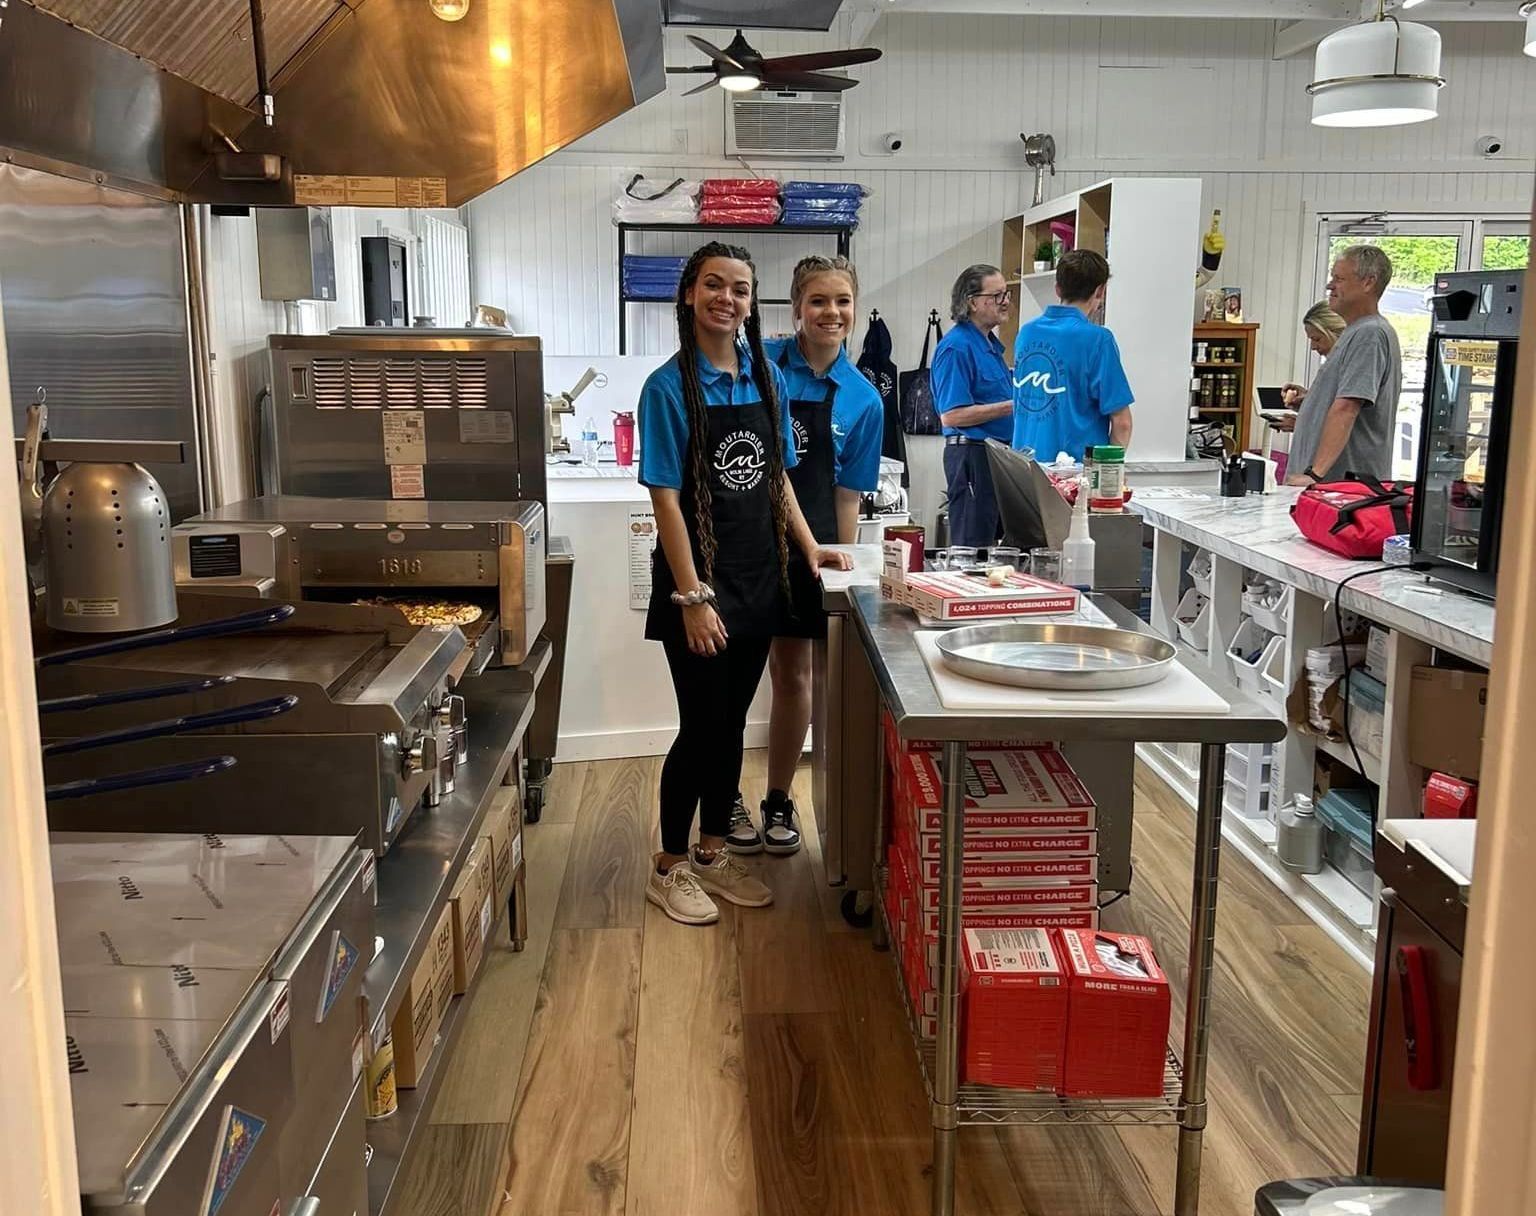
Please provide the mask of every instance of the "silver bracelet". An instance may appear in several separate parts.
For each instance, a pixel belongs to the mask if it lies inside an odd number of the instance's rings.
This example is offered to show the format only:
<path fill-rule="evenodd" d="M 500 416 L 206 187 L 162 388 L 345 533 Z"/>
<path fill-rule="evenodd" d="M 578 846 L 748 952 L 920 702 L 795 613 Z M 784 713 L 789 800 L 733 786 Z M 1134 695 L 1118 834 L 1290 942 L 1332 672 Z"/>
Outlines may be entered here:
<path fill-rule="evenodd" d="M 679 606 L 694 606 L 714 602 L 716 598 L 714 590 L 706 584 L 701 582 L 692 590 L 685 593 L 674 590 L 670 597 L 672 603 Z"/>

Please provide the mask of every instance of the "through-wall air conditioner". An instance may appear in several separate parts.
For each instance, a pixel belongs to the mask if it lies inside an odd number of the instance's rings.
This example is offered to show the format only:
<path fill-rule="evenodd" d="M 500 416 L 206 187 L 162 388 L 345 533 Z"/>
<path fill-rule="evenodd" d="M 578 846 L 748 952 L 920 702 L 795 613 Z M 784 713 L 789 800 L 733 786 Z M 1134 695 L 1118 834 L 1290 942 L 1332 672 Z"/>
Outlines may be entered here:
<path fill-rule="evenodd" d="M 845 131 L 842 92 L 757 91 L 725 94 L 725 142 L 727 156 L 841 159 L 844 154 Z"/>

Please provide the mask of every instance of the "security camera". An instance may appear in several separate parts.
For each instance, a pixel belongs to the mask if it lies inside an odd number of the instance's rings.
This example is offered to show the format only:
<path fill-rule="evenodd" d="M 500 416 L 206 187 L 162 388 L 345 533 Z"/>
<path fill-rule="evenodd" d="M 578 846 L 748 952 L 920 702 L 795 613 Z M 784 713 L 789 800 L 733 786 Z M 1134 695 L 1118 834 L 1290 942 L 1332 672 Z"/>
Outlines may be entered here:
<path fill-rule="evenodd" d="M 881 139 L 881 145 L 886 152 L 892 154 L 899 152 L 903 146 L 904 141 L 902 135 L 893 132 L 885 134 Z"/>
<path fill-rule="evenodd" d="M 1486 157 L 1492 157 L 1500 153 L 1503 147 L 1503 140 L 1499 137 L 1492 135 L 1484 135 L 1477 139 L 1475 146 L 1477 152 Z"/>

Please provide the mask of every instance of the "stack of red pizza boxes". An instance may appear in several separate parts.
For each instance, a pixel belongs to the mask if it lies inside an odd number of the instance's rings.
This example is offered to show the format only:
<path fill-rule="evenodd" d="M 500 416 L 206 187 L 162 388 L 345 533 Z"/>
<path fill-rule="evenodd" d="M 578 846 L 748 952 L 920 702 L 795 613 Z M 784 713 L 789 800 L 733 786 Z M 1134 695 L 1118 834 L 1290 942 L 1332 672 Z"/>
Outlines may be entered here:
<path fill-rule="evenodd" d="M 962 926 L 995 930 L 1097 927 L 1097 842 L 1094 801 L 1055 745 L 1035 743 L 988 743 L 969 746 L 962 879 Z M 939 744 L 902 743 L 888 717 L 885 721 L 888 805 L 886 914 L 922 1035 L 936 1035 L 940 843 L 942 799 Z"/>

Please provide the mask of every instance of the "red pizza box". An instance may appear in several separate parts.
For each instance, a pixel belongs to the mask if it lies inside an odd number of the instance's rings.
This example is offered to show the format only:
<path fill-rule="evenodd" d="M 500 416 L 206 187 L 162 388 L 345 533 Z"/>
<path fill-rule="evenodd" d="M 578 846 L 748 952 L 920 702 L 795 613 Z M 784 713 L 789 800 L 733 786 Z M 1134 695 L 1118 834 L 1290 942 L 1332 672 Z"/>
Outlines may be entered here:
<path fill-rule="evenodd" d="M 1068 982 L 1069 1003 L 1063 1095 L 1070 1097 L 1150 1097 L 1162 1094 L 1171 1004 L 1169 984 L 1146 937 L 1088 930 L 1058 930 Z"/>
<path fill-rule="evenodd" d="M 889 711 L 882 707 L 881 720 L 885 754 L 892 765 L 898 763 L 901 756 L 911 752 L 937 753 L 943 750 L 944 742 L 933 740 L 900 740 L 893 717 Z M 994 741 L 972 741 L 967 743 L 968 749 L 1012 750 L 1017 749 L 1039 749 L 1056 750 L 1056 743 L 1024 740 L 998 740 Z"/>
<path fill-rule="evenodd" d="M 1434 771 L 1429 777 L 1423 795 L 1423 817 L 1429 818 L 1476 819 L 1478 783 Z"/>
<path fill-rule="evenodd" d="M 1097 906 L 1098 882 L 1049 879 L 987 879 L 962 877 L 962 910 L 985 908 L 998 911 L 1043 906 L 1061 909 L 1093 908 Z M 940 893 L 936 886 L 924 884 L 918 902 L 923 911 L 938 913 Z"/>
<path fill-rule="evenodd" d="M 1086 832 L 1095 828 L 1095 803 L 1059 750 L 1052 748 L 1000 750 L 978 749 L 967 753 L 965 812 L 965 834 L 992 835 L 1024 831 Z M 910 753 L 902 757 L 897 773 L 897 818 L 907 816 L 915 822 L 919 835 L 937 835 L 942 825 L 942 790 L 938 765 L 930 754 Z"/>
<path fill-rule="evenodd" d="M 1098 924 L 1097 906 L 1084 907 L 1039 906 L 1001 909 L 989 908 L 962 908 L 962 928 L 1017 929 L 1042 927 L 1055 928 L 1094 929 Z M 933 943 L 936 948 L 939 915 L 936 909 L 932 911 L 921 911 L 917 925 L 924 943 Z"/>
<path fill-rule="evenodd" d="M 1058 879 L 1085 880 L 1097 878 L 1098 857 L 1092 855 L 1077 857 L 962 857 L 962 878 L 991 879 Z M 924 886 L 936 886 L 940 878 L 940 860 L 936 857 L 925 857 L 920 860 L 920 876 Z"/>
<path fill-rule="evenodd" d="M 1055 1093 L 1062 1085 L 1067 1027 L 1068 999 L 1064 970 L 1048 929 L 984 930 L 967 929 L 963 935 L 962 970 L 961 1071 L 965 1082 Z"/>
<path fill-rule="evenodd" d="M 986 579 L 959 572 L 924 572 L 908 574 L 903 582 L 882 579 L 882 597 L 905 606 L 932 620 L 947 622 L 1045 614 L 1075 613 L 1079 606 L 1079 594 L 1076 590 L 1025 574 L 1013 573 L 1001 586 L 994 586 Z"/>
<path fill-rule="evenodd" d="M 962 855 L 966 862 L 996 859 L 1015 859 L 1039 857 L 1056 858 L 1097 856 L 1097 831 L 1078 832 L 1020 832 L 1003 835 L 987 835 L 967 832 L 963 838 Z M 939 858 L 941 850 L 941 836 L 935 832 L 919 836 L 915 846 L 919 859 L 925 863 Z"/>

